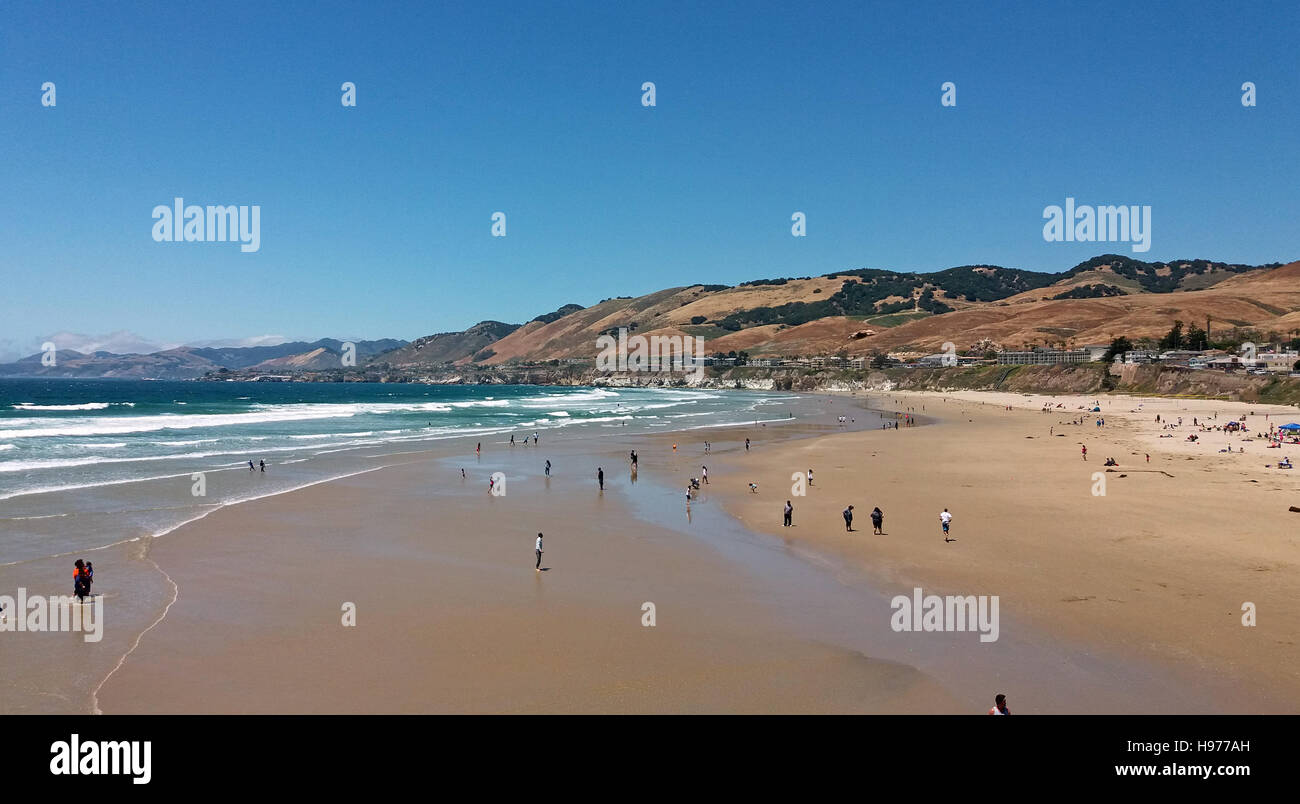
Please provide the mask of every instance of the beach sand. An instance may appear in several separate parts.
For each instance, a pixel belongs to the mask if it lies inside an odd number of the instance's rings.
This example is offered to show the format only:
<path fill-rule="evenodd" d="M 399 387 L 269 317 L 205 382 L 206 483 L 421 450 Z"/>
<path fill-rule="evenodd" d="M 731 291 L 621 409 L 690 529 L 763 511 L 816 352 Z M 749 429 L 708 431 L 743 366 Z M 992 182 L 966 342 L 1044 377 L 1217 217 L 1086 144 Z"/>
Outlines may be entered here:
<path fill-rule="evenodd" d="M 1287 509 L 1300 503 L 1300 479 L 1291 472 L 1266 468 L 1288 450 L 1266 449 L 1264 441 L 1214 431 L 1195 444 L 1183 441 L 1194 417 L 1220 424 L 1249 410 L 1248 426 L 1257 431 L 1298 418 L 1294 409 L 1197 400 L 970 394 L 889 394 L 880 402 L 890 408 L 943 419 L 940 426 L 852 434 L 754 451 L 738 476 L 724 479 L 722 503 L 750 527 L 787 538 L 862 569 L 878 585 L 906 595 L 915 585 L 937 594 L 999 595 L 1004 638 L 1015 635 L 1006 620 L 1088 650 L 1150 664 L 1149 673 L 1170 683 L 1126 707 L 1127 690 L 1117 684 L 1111 697 L 1075 711 L 1300 712 L 1300 585 L 1295 572 L 1300 515 Z M 789 497 L 790 473 L 814 468 L 815 484 L 804 498 Z M 1064 690 L 1035 692 L 1030 709 L 1057 712 Z M 874 505 L 884 510 L 884 535 L 874 536 L 868 514 Z M 786 498 L 795 504 L 794 528 L 782 528 L 779 514 Z M 939 514 L 946 507 L 954 516 L 950 543 L 941 534 Z M 856 533 L 845 533 L 840 511 L 854 504 Z M 1154 417 L 1185 421 L 1170 440 Z M 1243 626 L 1243 603 L 1254 603 L 1258 624 Z M 1096 472 L 1104 472 L 1105 495 L 1097 495 Z M 763 494 L 746 494 L 747 482 L 757 482 Z M 1105 457 L 1115 457 L 1120 466 L 1106 473 Z M 1230 443 L 1245 454 L 1217 452 Z M 1063 405 L 1044 414 L 1044 404 Z"/>
<path fill-rule="evenodd" d="M 573 438 L 568 444 L 547 433 L 540 448 L 488 444 L 480 462 L 471 453 L 415 453 L 399 465 L 222 510 L 157 541 L 150 553 L 180 590 L 165 617 L 96 692 L 94 705 L 106 713 L 376 712 L 946 712 L 961 706 L 941 685 L 904 663 L 882 660 L 812 636 L 782 621 L 751 573 L 690 536 L 633 516 L 628 498 L 641 493 L 651 497 L 651 520 L 668 504 L 686 527 L 685 505 L 674 488 L 652 485 L 646 470 L 632 483 L 624 447 L 646 439 Z M 498 498 L 487 494 L 487 478 L 494 470 L 506 473 L 507 494 Z M 534 537 L 546 532 L 543 572 L 534 571 Z M 341 625 L 346 602 L 356 605 L 356 627 Z M 599 492 L 594 475 L 599 464 L 607 470 L 606 492 Z M 645 602 L 655 604 L 655 626 L 643 626 Z M 550 457 L 554 477 L 544 478 L 539 465 Z"/>
<path fill-rule="evenodd" d="M 166 712 L 984 712 L 996 691 L 1009 694 L 1013 712 L 1296 712 L 1300 707 L 1295 636 L 1300 607 L 1295 571 L 1297 481 L 1262 465 L 1278 452 L 1248 442 L 1245 456 L 1187 452 L 1144 424 L 1156 411 L 1212 403 L 1102 398 L 1106 427 L 1062 425 L 1081 411 L 1039 412 L 1045 398 L 991 395 L 873 394 L 876 406 L 910 407 L 935 424 L 884 432 L 862 397 L 814 398 L 795 422 L 636 436 L 545 434 L 540 448 L 489 443 L 478 461 L 468 441 L 399 456 L 374 471 L 223 509 L 150 543 L 147 556 L 175 585 L 175 601 L 106 679 L 46 711 Z M 918 586 L 928 594 L 997 595 L 1002 609 L 999 640 L 985 644 L 973 633 L 895 633 L 889 600 Z M 687 510 L 682 490 L 707 462 L 710 480 Z M 812 468 L 817 479 L 805 497 L 790 496 L 791 474 Z M 1093 474 L 1111 454 L 1121 463 L 1096 497 Z M 493 470 L 506 473 L 507 495 L 489 497 L 486 480 Z M 868 513 L 875 504 L 885 510 L 885 536 L 872 536 Z M 937 515 L 945 506 L 954 513 L 952 542 L 943 541 Z M 545 531 L 544 572 L 534 572 L 533 540 Z M 854 503 L 857 532 L 845 534 L 840 510 Z M 1258 626 L 1241 625 L 1244 601 L 1257 605 Z M 794 501 L 794 528 L 780 526 L 784 500 Z M 627 450 L 642 454 L 637 482 L 628 473 Z M 346 602 L 356 605 L 356 627 L 342 625 Z M 642 626 L 645 602 L 655 603 L 655 626 Z M 597 465 L 607 472 L 606 492 L 596 489 Z M 556 467 L 548 482 L 540 470 L 547 457 Z"/>

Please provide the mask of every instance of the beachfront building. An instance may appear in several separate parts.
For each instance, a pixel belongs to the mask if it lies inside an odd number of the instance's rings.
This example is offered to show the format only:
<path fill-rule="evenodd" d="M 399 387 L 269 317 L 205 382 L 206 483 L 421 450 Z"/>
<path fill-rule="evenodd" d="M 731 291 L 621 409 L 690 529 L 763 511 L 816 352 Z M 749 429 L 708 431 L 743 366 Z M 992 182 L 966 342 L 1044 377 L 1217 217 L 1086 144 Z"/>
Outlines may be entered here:
<path fill-rule="evenodd" d="M 1154 350 L 1132 350 L 1123 354 L 1123 362 L 1126 364 L 1145 364 L 1160 361 L 1160 353 Z"/>
<path fill-rule="evenodd" d="M 950 355 L 946 353 L 939 353 L 925 356 L 916 361 L 920 366 L 927 367 L 937 367 L 956 364 L 956 355 Z"/>
<path fill-rule="evenodd" d="M 1300 352 L 1290 351 L 1267 351 L 1256 354 L 1256 366 L 1270 371 L 1281 372 L 1291 372 L 1297 361 L 1300 361 Z"/>
<path fill-rule="evenodd" d="M 1091 362 L 1091 354 L 1088 349 L 1065 350 L 1043 349 L 1035 349 L 1024 351 L 1002 351 L 998 353 L 997 360 L 998 365 L 1043 365 L 1066 364 L 1081 364 Z"/>

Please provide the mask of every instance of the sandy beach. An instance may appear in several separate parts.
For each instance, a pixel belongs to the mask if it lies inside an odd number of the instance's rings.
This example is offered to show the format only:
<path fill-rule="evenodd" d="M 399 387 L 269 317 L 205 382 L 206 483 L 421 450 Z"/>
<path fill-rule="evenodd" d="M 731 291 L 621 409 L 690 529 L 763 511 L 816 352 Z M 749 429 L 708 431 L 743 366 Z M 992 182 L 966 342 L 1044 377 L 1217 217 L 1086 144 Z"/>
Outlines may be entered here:
<path fill-rule="evenodd" d="M 1300 616 L 1293 561 L 1300 484 L 1260 442 L 1212 431 L 1195 444 L 1184 441 L 1192 417 L 1235 417 L 1249 408 L 1251 430 L 1294 419 L 1290 410 L 1199 401 L 1102 398 L 1096 415 L 1090 399 L 1037 397 L 992 394 L 804 396 L 793 421 L 647 435 L 548 434 L 536 448 L 461 441 L 390 456 L 367 472 L 219 510 L 148 543 L 123 546 L 157 569 L 133 579 L 158 611 L 143 634 L 109 630 L 71 692 L 26 698 L 28 711 L 132 713 L 423 712 L 772 712 L 979 713 L 1002 691 L 1019 712 L 1295 712 L 1300 704 L 1294 624 Z M 899 633 L 890 628 L 891 600 L 918 587 L 928 594 L 998 596 L 1001 616 L 998 640 L 984 644 L 974 633 Z M 710 478 L 687 507 L 684 482 L 704 465 Z M 791 495 L 792 474 L 812 468 L 816 479 L 804 496 Z M 1189 422 L 1172 440 L 1154 422 L 1155 413 Z M 1112 455 L 1119 463 L 1099 497 L 1094 476 Z M 508 480 L 505 496 L 488 495 L 488 477 L 499 470 Z M 937 516 L 946 506 L 953 514 L 952 541 L 944 541 Z M 542 572 L 534 571 L 533 539 L 546 533 Z M 913 409 L 919 426 L 879 429 Z M 885 512 L 884 535 L 872 535 L 871 507 Z M 1258 609 L 1258 625 L 1242 626 L 1242 603 Z M 855 531 L 847 534 L 839 512 L 855 505 Z M 793 527 L 780 524 L 785 500 L 794 504 Z M 627 461 L 631 448 L 641 455 L 635 479 Z M 355 606 L 355 627 L 343 624 L 347 604 Z M 654 626 L 644 624 L 646 602 L 654 604 Z M 596 467 L 606 471 L 606 490 L 597 489 Z M 1218 453 L 1229 441 L 1245 453 Z"/>
<path fill-rule="evenodd" d="M 1015 394 L 889 394 L 878 402 L 894 410 L 941 418 L 940 426 L 853 434 L 779 447 L 746 469 L 745 476 L 777 495 L 752 495 L 728 482 L 723 503 L 749 526 L 803 544 L 860 568 L 879 584 L 904 594 L 916 584 L 940 594 L 998 594 L 1004 617 L 1097 654 L 1103 652 L 1152 663 L 1151 673 L 1172 683 L 1156 696 L 1128 706 L 1119 705 L 1120 688 L 1075 711 L 1295 712 L 1300 705 L 1297 634 L 1300 606 L 1294 568 L 1300 515 L 1287 510 L 1300 502 L 1300 480 L 1291 472 L 1268 467 L 1289 449 L 1269 449 L 1253 435 L 1297 418 L 1295 409 L 1204 400 L 1027 396 Z M 805 499 L 795 498 L 795 527 L 782 528 L 779 513 L 792 471 L 815 468 L 816 484 Z M 1220 425 L 1245 413 L 1251 434 L 1202 433 L 1198 443 L 1185 442 L 1195 420 Z M 876 505 L 885 512 L 885 536 L 874 536 L 867 514 Z M 855 504 L 857 532 L 845 533 L 839 513 L 847 504 Z M 952 542 L 944 541 L 938 514 L 946 507 L 953 513 Z M 1257 626 L 1241 624 L 1246 601 L 1255 604 Z M 1027 701 L 1035 711 L 1059 711 L 1051 700 Z M 1155 415 L 1184 424 L 1169 432 Z M 1099 495 L 1095 472 L 1104 472 L 1104 495 Z M 1174 680 L 1187 682 L 1185 693 L 1173 689 Z M 1119 463 L 1107 473 L 1107 456 Z"/>

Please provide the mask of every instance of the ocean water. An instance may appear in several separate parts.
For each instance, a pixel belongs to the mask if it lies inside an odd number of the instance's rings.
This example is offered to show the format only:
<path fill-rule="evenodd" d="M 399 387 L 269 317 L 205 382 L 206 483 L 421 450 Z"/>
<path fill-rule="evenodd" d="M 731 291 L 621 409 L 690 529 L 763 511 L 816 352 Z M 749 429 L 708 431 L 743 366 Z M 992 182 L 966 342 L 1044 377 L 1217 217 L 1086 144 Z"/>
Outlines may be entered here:
<path fill-rule="evenodd" d="M 348 383 L 344 384 L 58 380 L 0 380 L 0 567 L 159 535 L 226 505 L 279 493 L 373 468 L 387 455 L 416 451 L 432 442 L 462 437 L 471 451 L 476 440 L 488 445 L 537 434 L 543 443 L 558 432 L 602 433 L 695 428 L 783 418 L 792 396 L 754 392 L 677 389 L 613 389 L 524 386 L 448 386 Z M 267 463 L 267 472 L 249 472 L 249 461 Z"/>

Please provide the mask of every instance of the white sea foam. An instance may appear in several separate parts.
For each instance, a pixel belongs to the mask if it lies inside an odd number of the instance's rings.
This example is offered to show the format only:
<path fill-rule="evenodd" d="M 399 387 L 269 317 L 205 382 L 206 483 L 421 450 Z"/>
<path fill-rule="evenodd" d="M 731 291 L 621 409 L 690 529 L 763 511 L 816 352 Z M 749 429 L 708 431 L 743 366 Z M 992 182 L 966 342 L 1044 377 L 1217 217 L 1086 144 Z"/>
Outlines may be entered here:
<path fill-rule="evenodd" d="M 11 407 L 18 410 L 31 411 L 41 410 L 50 411 L 102 410 L 109 407 L 111 403 L 103 402 L 92 402 L 92 403 L 57 405 L 39 405 L 32 403 L 20 403 L 12 405 Z"/>
<path fill-rule="evenodd" d="M 125 417 L 106 417 L 51 420 L 44 426 L 18 429 L 0 430 L 0 439 L 63 436 L 87 436 L 215 427 L 245 426 L 273 422 L 287 422 L 307 420 L 350 417 L 356 415 L 356 406 L 343 406 L 344 410 L 316 410 L 304 409 L 315 406 L 287 406 L 287 409 L 269 410 L 250 413 L 181 415 L 177 414 Z"/>

